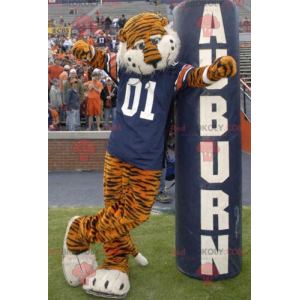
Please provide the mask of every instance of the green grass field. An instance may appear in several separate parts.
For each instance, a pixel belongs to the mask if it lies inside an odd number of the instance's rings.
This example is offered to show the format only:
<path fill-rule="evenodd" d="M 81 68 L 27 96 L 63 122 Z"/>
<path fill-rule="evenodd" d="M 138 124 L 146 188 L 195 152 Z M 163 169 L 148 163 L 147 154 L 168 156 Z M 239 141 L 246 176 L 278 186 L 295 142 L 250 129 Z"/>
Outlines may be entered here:
<path fill-rule="evenodd" d="M 203 281 L 190 278 L 179 271 L 176 266 L 175 257 L 171 252 L 175 247 L 175 216 L 169 214 L 151 215 L 149 220 L 130 232 L 139 251 L 148 259 L 149 265 L 145 267 L 138 266 L 132 258 L 130 258 L 130 280 L 131 288 L 126 299 L 131 300 L 167 300 L 171 299 L 186 300 L 227 300 L 242 300 L 251 299 L 251 207 L 243 207 L 243 219 L 242 223 L 243 237 L 243 248 L 244 250 L 242 271 L 236 278 L 218 281 L 214 281 L 211 285 L 204 285 Z M 49 242 L 48 249 L 48 293 L 49 299 L 62 300 L 98 299 L 95 297 L 87 294 L 83 291 L 81 286 L 76 287 L 72 287 L 67 284 L 64 278 L 61 261 L 61 253 L 64 236 L 67 224 L 70 218 L 75 215 L 90 215 L 99 211 L 99 207 L 90 207 L 86 208 L 79 207 L 75 208 L 51 208 L 49 211 L 49 219 L 48 223 L 49 229 L 48 238 Z M 97 255 L 99 265 L 104 261 L 104 256 L 101 245 L 92 245 L 92 249 Z"/>

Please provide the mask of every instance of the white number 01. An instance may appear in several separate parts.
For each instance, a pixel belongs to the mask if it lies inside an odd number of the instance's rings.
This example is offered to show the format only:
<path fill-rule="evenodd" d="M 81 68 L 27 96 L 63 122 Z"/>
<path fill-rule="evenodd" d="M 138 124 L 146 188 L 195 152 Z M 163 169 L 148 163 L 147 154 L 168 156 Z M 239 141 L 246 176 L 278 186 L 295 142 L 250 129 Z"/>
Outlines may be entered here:
<path fill-rule="evenodd" d="M 127 116 L 132 116 L 136 113 L 138 109 L 141 92 L 142 87 L 142 83 L 140 81 L 136 84 L 133 83 L 135 83 L 137 79 L 135 78 L 130 78 L 127 83 L 126 90 L 125 99 L 122 108 L 122 112 Z M 154 91 L 156 86 L 156 82 L 150 81 L 149 81 L 147 85 L 147 96 L 146 103 L 144 111 L 141 111 L 140 115 L 140 119 L 141 118 L 149 120 L 153 120 L 154 116 L 154 114 L 150 111 L 152 111 L 154 95 Z M 134 94 L 133 105 L 131 109 L 127 108 L 129 107 L 129 102 L 132 84 L 134 86 L 135 90 Z"/>

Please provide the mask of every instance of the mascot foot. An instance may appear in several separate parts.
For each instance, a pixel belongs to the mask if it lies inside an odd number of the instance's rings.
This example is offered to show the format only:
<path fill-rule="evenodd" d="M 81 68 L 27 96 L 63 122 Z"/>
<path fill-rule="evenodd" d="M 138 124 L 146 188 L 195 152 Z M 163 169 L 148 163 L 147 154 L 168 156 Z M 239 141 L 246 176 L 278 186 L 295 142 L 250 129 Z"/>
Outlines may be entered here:
<path fill-rule="evenodd" d="M 84 281 L 87 276 L 95 276 L 95 271 L 98 267 L 94 253 L 90 250 L 84 252 L 78 255 L 75 255 L 70 252 L 67 247 L 66 242 L 67 237 L 69 229 L 72 223 L 78 216 L 71 218 L 68 224 L 64 240 L 63 249 L 62 263 L 64 275 L 66 280 L 70 284 L 68 285 L 74 286 L 83 285 Z"/>
<path fill-rule="evenodd" d="M 147 266 L 148 264 L 148 260 L 140 253 L 138 253 L 138 254 L 134 259 L 139 265 L 143 266 Z"/>
<path fill-rule="evenodd" d="M 117 299 L 121 299 L 126 297 L 128 292 L 130 288 L 129 278 L 127 274 L 123 272 L 117 270 L 97 269 L 96 274 L 85 279 L 85 284 L 84 282 L 83 288 L 87 293 L 99 297 Z"/>

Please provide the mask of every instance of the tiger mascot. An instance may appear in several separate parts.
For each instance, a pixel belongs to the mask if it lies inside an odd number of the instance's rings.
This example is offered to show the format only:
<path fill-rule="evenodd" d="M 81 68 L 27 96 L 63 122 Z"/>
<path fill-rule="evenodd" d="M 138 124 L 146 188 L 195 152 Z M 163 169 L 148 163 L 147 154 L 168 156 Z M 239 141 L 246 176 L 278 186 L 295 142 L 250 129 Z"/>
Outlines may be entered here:
<path fill-rule="evenodd" d="M 147 259 L 137 251 L 129 232 L 148 219 L 157 195 L 162 170 L 164 166 L 164 149 L 166 141 L 165 131 L 172 98 L 185 88 L 203 88 L 219 80 L 236 74 L 236 64 L 233 58 L 229 56 L 218 58 L 209 66 L 196 68 L 191 65 L 175 61 L 181 47 L 179 37 L 171 28 L 166 18 L 161 18 L 150 12 L 131 17 L 119 32 L 120 44 L 117 55 L 99 50 L 83 41 L 77 41 L 72 49 L 76 58 L 81 59 L 94 68 L 104 69 L 118 85 L 118 94 L 117 109 L 113 127 L 120 128 L 111 132 L 106 152 L 103 183 L 105 208 L 93 216 L 72 217 L 67 227 L 63 248 L 63 269 L 66 280 L 72 286 L 82 285 L 86 293 L 105 298 L 125 298 L 130 288 L 128 259 L 132 254 L 140 265 L 148 265 Z M 95 256 L 89 248 L 92 243 L 103 243 L 106 259 L 98 268 Z M 80 282 L 79 276 L 74 276 L 74 270 L 79 264 L 85 280 Z"/>

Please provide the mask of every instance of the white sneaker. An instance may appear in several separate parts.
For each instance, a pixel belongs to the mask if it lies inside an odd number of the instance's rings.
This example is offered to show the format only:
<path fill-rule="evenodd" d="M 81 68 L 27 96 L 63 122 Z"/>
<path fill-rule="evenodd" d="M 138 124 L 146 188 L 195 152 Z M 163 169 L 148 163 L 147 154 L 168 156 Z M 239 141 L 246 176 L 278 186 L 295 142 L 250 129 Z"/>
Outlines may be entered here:
<path fill-rule="evenodd" d="M 162 203 L 168 203 L 172 201 L 170 196 L 168 196 L 168 194 L 164 191 L 163 191 L 159 193 L 156 198 L 156 201 L 158 201 Z"/>

